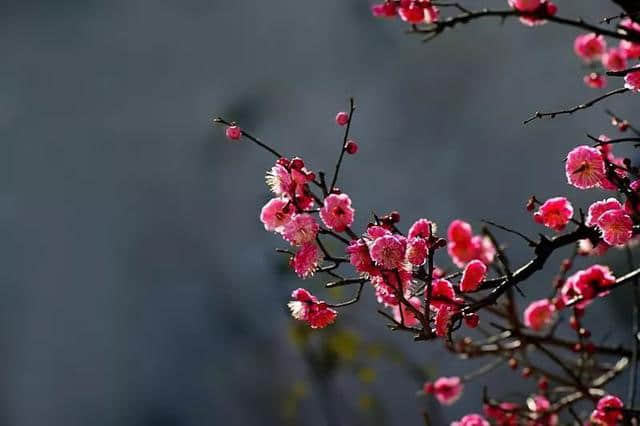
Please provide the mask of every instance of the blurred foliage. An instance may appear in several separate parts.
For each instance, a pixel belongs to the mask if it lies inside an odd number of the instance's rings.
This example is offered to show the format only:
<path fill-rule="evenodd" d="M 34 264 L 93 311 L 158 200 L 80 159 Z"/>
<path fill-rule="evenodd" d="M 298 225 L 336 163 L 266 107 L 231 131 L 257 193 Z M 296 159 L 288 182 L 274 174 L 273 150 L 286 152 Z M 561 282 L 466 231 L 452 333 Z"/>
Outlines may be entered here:
<path fill-rule="evenodd" d="M 374 386 L 378 379 L 379 371 L 377 367 L 381 363 L 393 364 L 401 367 L 408 376 L 420 383 L 433 376 L 431 368 L 415 364 L 399 349 L 391 344 L 366 341 L 354 331 L 337 325 L 319 330 L 312 330 L 305 324 L 293 321 L 289 331 L 290 341 L 300 352 L 308 367 L 308 378 L 292 377 L 293 381 L 291 385 L 285 392 L 282 410 L 283 420 L 288 424 L 301 424 L 304 402 L 311 398 L 326 399 L 320 406 L 335 410 L 332 399 L 332 388 L 338 375 L 354 382 L 361 390 L 357 397 L 347 403 L 356 403 L 353 411 L 348 417 L 358 417 L 361 424 L 371 424 L 384 425 L 386 417 L 384 410 Z M 346 408 L 341 405 L 340 413 Z"/>

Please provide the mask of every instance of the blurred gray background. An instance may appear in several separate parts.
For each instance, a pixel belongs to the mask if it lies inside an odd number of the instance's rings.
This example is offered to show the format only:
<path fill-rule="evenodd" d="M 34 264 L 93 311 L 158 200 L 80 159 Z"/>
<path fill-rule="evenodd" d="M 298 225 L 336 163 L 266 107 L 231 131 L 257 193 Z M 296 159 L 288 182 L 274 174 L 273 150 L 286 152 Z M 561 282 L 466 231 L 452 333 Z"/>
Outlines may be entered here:
<path fill-rule="evenodd" d="M 521 121 L 536 110 L 571 105 L 596 95 L 580 81 L 585 71 L 571 50 L 576 31 L 553 25 L 531 30 L 514 21 L 481 21 L 459 28 L 426 45 L 404 33 L 405 25 L 370 17 L 368 1 L 227 1 L 209 0 L 2 1 L 0 5 L 0 159 L 0 280 L 0 424 L 20 426 L 61 425 L 282 425 L 281 399 L 295 380 L 308 381 L 308 368 L 287 336 L 291 320 L 283 307 L 291 290 L 303 284 L 282 270 L 282 260 L 272 250 L 284 243 L 264 232 L 257 213 L 268 197 L 263 177 L 273 158 L 250 144 L 228 142 L 209 120 L 217 114 L 236 120 L 287 154 L 301 154 L 313 169 L 332 169 L 342 136 L 332 119 L 352 95 L 358 101 L 353 133 L 362 150 L 345 161 L 341 187 L 353 197 L 359 227 L 366 223 L 370 212 L 401 211 L 404 227 L 420 216 L 436 220 L 444 230 L 451 219 L 460 217 L 475 223 L 486 217 L 533 235 L 541 230 L 521 206 L 532 193 L 542 198 L 568 193 L 576 207 L 603 197 L 603 193 L 572 191 L 565 183 L 562 159 L 570 148 L 585 141 L 584 133 L 613 132 L 600 105 L 583 113 L 522 126 Z M 518 376 L 505 370 L 468 388 L 462 401 L 445 411 L 415 395 L 420 383 L 405 373 L 382 366 L 373 384 L 386 414 L 379 424 L 421 424 L 420 410 L 427 407 L 439 425 L 480 407 L 480 388 L 486 382 L 498 397 Z M 341 314 L 341 322 L 371 340 L 386 340 L 443 375 L 468 371 L 471 367 L 448 362 L 439 343 L 413 343 L 409 336 L 389 333 L 367 288 L 364 302 Z M 338 424 L 362 424 L 353 384 L 346 379 L 331 383 Z M 627 310 L 599 302 L 590 321 L 605 323 L 598 333 L 625 338 Z M 619 12 L 610 2 L 559 2 L 560 15 L 596 19 Z M 303 399 L 298 425 L 327 425 L 313 386 Z M 557 261 L 544 275 L 524 285 L 529 297 L 547 294 Z M 508 245 L 515 264 L 524 261 L 530 252 L 521 242 L 499 234 Z M 629 116 L 633 102 L 618 96 L 605 103 L 618 113 Z M 486 1 L 482 5 L 504 8 L 507 1 Z M 319 282 L 307 284 L 323 295 Z M 611 389 L 625 389 L 623 379 Z"/>

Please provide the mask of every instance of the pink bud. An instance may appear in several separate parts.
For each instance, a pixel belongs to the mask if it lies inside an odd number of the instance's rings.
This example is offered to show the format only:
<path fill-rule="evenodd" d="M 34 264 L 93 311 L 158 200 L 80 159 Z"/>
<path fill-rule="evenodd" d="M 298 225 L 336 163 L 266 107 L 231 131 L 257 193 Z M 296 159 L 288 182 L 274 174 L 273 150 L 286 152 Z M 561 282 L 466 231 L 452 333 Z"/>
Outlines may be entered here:
<path fill-rule="evenodd" d="M 297 157 L 296 157 L 292 159 L 290 163 L 290 168 L 293 170 L 301 170 L 303 167 L 304 169 L 304 162 L 301 158 Z"/>
<path fill-rule="evenodd" d="M 486 265 L 482 262 L 478 260 L 473 260 L 468 263 L 464 270 L 460 284 L 460 291 L 466 292 L 475 291 L 479 286 L 479 285 L 484 279 L 486 275 L 487 269 Z"/>
<path fill-rule="evenodd" d="M 548 15 L 550 16 L 554 16 L 557 12 L 558 8 L 556 4 L 549 1 L 547 4 L 546 10 Z"/>
<path fill-rule="evenodd" d="M 347 124 L 349 120 L 349 115 L 345 112 L 340 112 L 336 115 L 335 119 L 337 124 L 341 126 L 343 126 Z"/>
<path fill-rule="evenodd" d="M 357 153 L 357 152 L 359 148 L 356 142 L 352 140 L 350 140 L 346 143 L 345 147 L 345 150 L 347 153 L 352 155 Z"/>
<path fill-rule="evenodd" d="M 233 125 L 235 126 L 228 126 L 225 132 L 226 133 L 226 137 L 231 140 L 238 140 L 240 139 L 242 135 L 242 131 L 240 127 Z"/>
<path fill-rule="evenodd" d="M 478 326 L 479 322 L 479 317 L 477 313 L 472 313 L 472 314 L 465 316 L 464 320 L 467 326 L 471 328 L 475 328 Z"/>

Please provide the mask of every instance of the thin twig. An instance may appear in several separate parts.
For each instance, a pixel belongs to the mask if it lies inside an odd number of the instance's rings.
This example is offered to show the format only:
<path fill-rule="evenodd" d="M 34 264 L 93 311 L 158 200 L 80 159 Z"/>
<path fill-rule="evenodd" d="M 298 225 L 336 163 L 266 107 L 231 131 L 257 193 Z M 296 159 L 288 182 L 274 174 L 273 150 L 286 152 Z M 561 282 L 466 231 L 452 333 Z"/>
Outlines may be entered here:
<path fill-rule="evenodd" d="M 344 154 L 346 150 L 346 146 L 348 139 L 351 125 L 353 118 L 353 114 L 355 110 L 355 106 L 354 99 L 350 97 L 350 107 L 348 119 L 345 130 L 339 158 L 336 164 L 333 178 L 331 184 L 329 188 L 329 192 L 333 192 L 338 176 L 341 164 L 343 160 Z"/>
<path fill-rule="evenodd" d="M 629 91 L 629 89 L 622 87 L 613 90 L 593 99 L 583 103 L 567 109 L 557 111 L 549 112 L 537 112 L 531 117 L 524 121 L 523 124 L 527 124 L 537 119 L 546 118 L 544 117 L 554 118 L 559 115 L 572 114 L 577 111 L 585 109 L 590 107 L 602 100 L 615 95 L 624 93 Z"/>
<path fill-rule="evenodd" d="M 284 157 L 277 151 L 271 147 L 261 141 L 256 137 L 249 133 L 244 130 L 241 130 L 241 134 L 245 137 L 258 145 L 272 154 L 278 158 Z M 217 124 L 223 124 L 227 126 L 233 125 L 234 124 L 220 117 L 218 117 L 213 119 L 213 122 Z"/>

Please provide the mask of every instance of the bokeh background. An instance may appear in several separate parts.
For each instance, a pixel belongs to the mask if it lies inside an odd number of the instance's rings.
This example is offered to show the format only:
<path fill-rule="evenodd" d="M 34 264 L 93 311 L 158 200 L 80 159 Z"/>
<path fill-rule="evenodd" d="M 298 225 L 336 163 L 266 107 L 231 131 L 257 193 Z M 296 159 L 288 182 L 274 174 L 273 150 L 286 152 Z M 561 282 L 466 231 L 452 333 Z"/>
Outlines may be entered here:
<path fill-rule="evenodd" d="M 535 193 L 540 199 L 567 193 L 577 206 L 604 196 L 597 191 L 579 193 L 566 186 L 561 159 L 572 146 L 585 142 L 584 133 L 613 132 L 600 105 L 570 117 L 521 124 L 534 110 L 572 105 L 594 95 L 580 80 L 586 71 L 570 49 L 577 31 L 553 25 L 532 29 L 513 21 L 481 21 L 459 28 L 426 45 L 405 33 L 401 23 L 372 19 L 368 0 L 274 1 L 164 0 L 60 1 L 4 0 L 0 5 L 0 174 L 0 424 L 20 426 L 63 425 L 123 426 L 420 424 L 423 409 L 437 426 L 480 407 L 480 389 L 485 383 L 496 397 L 531 392 L 506 368 L 468 387 L 460 403 L 445 410 L 416 395 L 423 374 L 451 374 L 471 371 L 473 366 L 448 360 L 440 344 L 413 343 L 409 336 L 388 332 L 368 287 L 363 302 L 346 310 L 333 331 L 310 336 L 294 326 L 284 306 L 291 290 L 301 285 L 273 249 L 283 243 L 263 230 L 256 217 L 268 195 L 262 179 L 273 158 L 250 144 L 228 142 L 210 120 L 218 114 L 237 121 L 285 153 L 302 155 L 313 169 L 332 169 L 342 136 L 332 119 L 352 95 L 358 100 L 353 132 L 362 150 L 346 160 L 340 186 L 354 198 L 359 227 L 367 222 L 371 212 L 401 211 L 405 227 L 418 217 L 432 218 L 444 229 L 453 217 L 470 220 L 478 231 L 480 218 L 490 218 L 534 236 L 540 229 L 522 208 L 527 197 Z M 609 304 L 597 303 L 591 320 L 599 339 L 628 339 L 628 312 L 621 289 Z M 596 19 L 619 12 L 610 2 L 559 2 L 560 14 Z M 547 294 L 555 266 L 524 286 L 529 298 Z M 515 263 L 523 262 L 530 252 L 521 242 L 499 233 Z M 633 118 L 629 97 L 616 97 L 605 103 L 616 112 Z M 325 297 L 347 298 L 349 294 L 325 294 L 314 280 L 307 284 Z M 610 389 L 620 391 L 627 385 L 622 378 Z M 505 7 L 504 1 L 485 1 L 483 5 Z"/>

